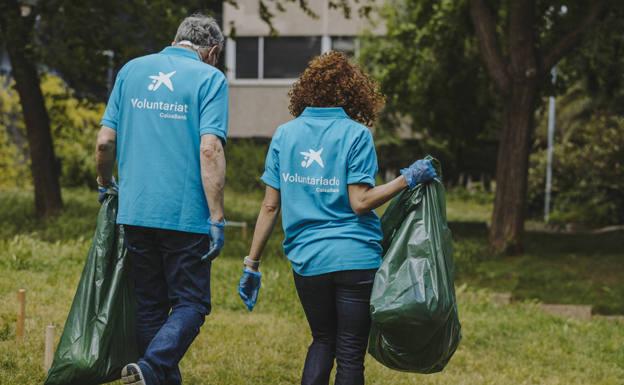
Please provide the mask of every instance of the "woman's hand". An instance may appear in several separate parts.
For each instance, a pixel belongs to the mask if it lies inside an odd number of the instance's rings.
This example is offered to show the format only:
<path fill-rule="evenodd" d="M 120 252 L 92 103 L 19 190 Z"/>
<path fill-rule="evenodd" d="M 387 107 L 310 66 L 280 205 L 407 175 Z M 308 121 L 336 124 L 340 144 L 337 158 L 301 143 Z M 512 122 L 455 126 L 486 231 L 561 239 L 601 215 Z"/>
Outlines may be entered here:
<path fill-rule="evenodd" d="M 414 188 L 417 184 L 424 183 L 428 182 L 438 177 L 431 160 L 427 159 L 420 159 L 415 162 L 407 168 L 401 169 L 400 172 L 405 179 L 409 188 Z"/>
<path fill-rule="evenodd" d="M 438 177 L 436 172 L 430 160 L 421 159 L 415 162 L 409 167 L 401 170 L 402 176 L 398 177 L 392 181 L 382 185 L 374 187 L 366 184 L 353 184 L 348 186 L 349 199 L 352 210 L 358 215 L 362 215 L 371 211 L 387 202 L 406 187 L 413 188 L 418 184 L 430 181 Z"/>
<path fill-rule="evenodd" d="M 250 267 L 246 267 L 243 269 L 243 273 L 239 282 L 239 295 L 242 300 L 247 307 L 249 311 L 252 311 L 257 301 L 258 296 L 261 285 L 261 273 L 257 270 L 253 271 Z"/>

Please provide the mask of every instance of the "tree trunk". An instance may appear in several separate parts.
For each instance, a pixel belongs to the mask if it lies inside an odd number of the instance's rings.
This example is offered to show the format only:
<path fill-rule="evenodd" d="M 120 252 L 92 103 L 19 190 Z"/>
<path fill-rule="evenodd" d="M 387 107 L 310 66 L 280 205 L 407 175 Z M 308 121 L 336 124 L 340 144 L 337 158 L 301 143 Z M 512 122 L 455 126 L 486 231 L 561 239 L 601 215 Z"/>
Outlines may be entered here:
<path fill-rule="evenodd" d="M 508 97 L 505 102 L 504 126 L 501 133 L 498 151 L 496 178 L 496 191 L 494 208 L 490 233 L 490 244 L 495 252 L 507 254 L 517 254 L 522 252 L 522 243 L 526 205 L 527 181 L 531 132 L 533 127 L 533 113 L 537 95 L 537 88 L 535 80 L 528 80 L 523 84 L 514 84 Z"/>
<path fill-rule="evenodd" d="M 36 214 L 41 217 L 53 215 L 62 209 L 62 202 L 59 178 L 59 173 L 53 145 L 49 119 L 40 85 L 40 78 L 37 70 L 32 40 L 34 21 L 34 15 L 27 18 L 20 17 L 18 5 L 15 1 L 9 5 L 3 4 L 0 22 L 11 64 L 15 86 L 19 95 L 26 128 L 31 160 L 31 169 L 35 193 L 35 206 Z"/>
<path fill-rule="evenodd" d="M 606 5 L 604 0 L 591 1 L 586 15 L 578 24 L 553 45 L 539 52 L 536 45 L 535 13 L 537 9 L 536 0 L 515 0 L 506 2 L 509 28 L 508 36 L 507 57 L 504 57 L 497 41 L 496 19 L 486 0 L 470 0 L 470 12 L 482 57 L 487 71 L 504 100 L 504 125 L 499 139 L 496 176 L 496 194 L 490 234 L 490 245 L 496 253 L 515 254 L 522 252 L 522 240 L 524 229 L 530 141 L 533 125 L 533 116 L 538 94 L 538 81 L 542 81 L 556 63 L 579 43 L 584 32 L 597 21 Z"/>
<path fill-rule="evenodd" d="M 51 216 L 62 209 L 62 202 L 57 161 L 54 151 L 49 119 L 40 85 L 40 80 L 35 66 L 27 61 L 9 49 L 15 82 L 20 99 L 26 127 L 31 159 L 31 171 L 33 179 L 35 196 L 35 208 L 38 216 Z"/>

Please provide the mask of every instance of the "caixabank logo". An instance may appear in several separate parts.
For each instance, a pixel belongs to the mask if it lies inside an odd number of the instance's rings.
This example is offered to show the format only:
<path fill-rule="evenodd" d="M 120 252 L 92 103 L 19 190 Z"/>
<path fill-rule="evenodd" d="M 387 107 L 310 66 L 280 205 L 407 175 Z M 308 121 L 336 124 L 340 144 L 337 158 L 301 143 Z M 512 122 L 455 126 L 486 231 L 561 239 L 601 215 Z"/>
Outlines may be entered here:
<path fill-rule="evenodd" d="M 340 179 L 336 176 L 329 177 L 323 176 L 317 176 L 301 175 L 297 172 L 293 173 L 287 172 L 283 172 L 281 176 L 284 183 L 292 183 L 310 186 L 314 186 L 317 193 L 339 193 Z M 314 166 L 324 170 L 325 164 L 322 158 L 323 148 L 317 150 L 310 149 L 307 151 L 301 151 L 300 154 L 304 157 L 300 164 L 303 169 L 310 169 Z"/>
<path fill-rule="evenodd" d="M 171 78 L 177 72 L 175 71 L 166 74 L 159 71 L 158 75 L 152 75 L 148 77 L 152 80 L 147 88 L 151 91 L 155 91 L 159 89 L 161 85 L 166 85 L 164 86 L 173 92 L 174 91 L 173 84 Z"/>
<path fill-rule="evenodd" d="M 315 151 L 311 149 L 310 149 L 306 152 L 301 152 L 299 153 L 305 157 L 301 163 L 302 167 L 307 168 L 308 168 L 314 163 L 318 164 L 321 168 L 324 168 L 324 163 L 321 157 L 322 151 L 323 153 L 323 147 L 319 150 Z"/>
<path fill-rule="evenodd" d="M 157 111 L 161 119 L 188 120 L 187 116 L 189 107 L 186 103 L 158 101 L 159 100 L 150 100 L 146 98 L 131 98 L 131 104 L 134 109 L 143 110 L 150 110 Z M 173 71 L 166 73 L 159 71 L 157 75 L 151 75 L 148 77 L 150 80 L 147 86 L 148 91 L 155 92 L 163 87 L 169 90 L 169 92 L 165 91 L 165 93 L 174 92 L 174 86 L 172 78 L 177 72 Z"/>

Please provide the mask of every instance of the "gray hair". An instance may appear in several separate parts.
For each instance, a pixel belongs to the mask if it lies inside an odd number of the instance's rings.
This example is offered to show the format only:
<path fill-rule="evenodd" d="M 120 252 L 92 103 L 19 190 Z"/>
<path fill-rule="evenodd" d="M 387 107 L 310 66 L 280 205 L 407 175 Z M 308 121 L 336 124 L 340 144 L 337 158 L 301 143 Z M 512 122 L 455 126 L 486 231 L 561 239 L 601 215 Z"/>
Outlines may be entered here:
<path fill-rule="evenodd" d="M 214 18 L 200 14 L 195 14 L 184 19 L 179 26 L 175 37 L 174 42 L 178 43 L 186 40 L 201 48 L 208 48 L 217 45 L 221 48 L 223 48 L 224 40 L 223 34 L 217 22 Z"/>

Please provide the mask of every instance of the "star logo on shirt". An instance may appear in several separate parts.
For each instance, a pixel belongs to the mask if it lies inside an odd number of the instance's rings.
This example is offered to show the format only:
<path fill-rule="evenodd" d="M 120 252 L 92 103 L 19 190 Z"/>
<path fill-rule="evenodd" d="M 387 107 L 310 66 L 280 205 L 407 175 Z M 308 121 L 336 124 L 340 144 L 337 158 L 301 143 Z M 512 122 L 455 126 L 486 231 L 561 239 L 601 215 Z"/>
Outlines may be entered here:
<path fill-rule="evenodd" d="M 166 74 L 159 71 L 158 75 L 153 75 L 148 77 L 153 81 L 147 86 L 148 90 L 152 91 L 156 91 L 162 84 L 171 91 L 174 90 L 171 78 L 176 72 L 176 70 Z"/>
<path fill-rule="evenodd" d="M 324 168 L 324 163 L 321 157 L 321 153 L 323 152 L 323 147 L 319 150 L 315 151 L 311 149 L 308 150 L 308 152 L 300 152 L 300 154 L 304 156 L 304 160 L 301 162 L 301 166 L 305 168 L 309 168 L 313 163 L 317 163 L 321 168 Z"/>

